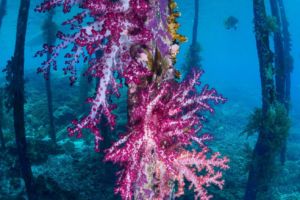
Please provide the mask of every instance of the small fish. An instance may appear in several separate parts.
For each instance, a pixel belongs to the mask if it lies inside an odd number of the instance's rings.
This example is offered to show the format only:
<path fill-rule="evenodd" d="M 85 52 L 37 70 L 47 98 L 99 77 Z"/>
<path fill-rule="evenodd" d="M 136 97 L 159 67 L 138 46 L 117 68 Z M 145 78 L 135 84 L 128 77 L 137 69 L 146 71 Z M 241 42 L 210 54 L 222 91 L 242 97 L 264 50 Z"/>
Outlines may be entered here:
<path fill-rule="evenodd" d="M 230 16 L 224 21 L 224 25 L 227 30 L 233 29 L 236 30 L 238 25 L 239 21 L 236 17 L 232 16 Z"/>

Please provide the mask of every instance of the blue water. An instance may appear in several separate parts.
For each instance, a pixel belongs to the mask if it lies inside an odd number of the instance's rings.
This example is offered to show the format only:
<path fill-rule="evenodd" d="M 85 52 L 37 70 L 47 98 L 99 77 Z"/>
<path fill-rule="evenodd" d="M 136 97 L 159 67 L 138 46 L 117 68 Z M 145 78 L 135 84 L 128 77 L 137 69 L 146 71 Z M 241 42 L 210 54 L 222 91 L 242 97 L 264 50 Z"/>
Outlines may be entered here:
<path fill-rule="evenodd" d="M 243 90 L 251 92 L 251 96 L 260 96 L 260 88 L 257 55 L 253 30 L 253 24 L 252 1 L 229 0 L 204 0 L 200 5 L 198 40 L 203 48 L 201 55 L 203 59 L 202 63 L 206 72 L 205 77 L 210 83 L 221 90 L 223 88 L 235 90 L 237 87 Z M 299 4 L 298 0 L 285 0 L 287 16 L 290 24 L 289 28 L 292 40 L 292 55 L 294 59 L 294 71 L 292 75 L 292 101 L 295 102 L 300 99 L 300 79 L 296 77 L 299 73 L 300 57 L 300 24 L 297 19 Z M 26 56 L 25 65 L 27 70 L 35 70 L 42 60 L 33 58 L 34 53 L 40 49 L 39 42 L 42 42 L 41 29 L 44 14 L 36 14 L 33 9 L 38 1 L 32 1 L 31 6 L 31 11 L 29 17 L 27 36 L 27 43 L 25 55 Z M 0 66 L 4 66 L 13 53 L 15 40 L 15 26 L 17 18 L 17 13 L 19 5 L 17 1 L 8 1 L 7 5 L 8 13 L 4 18 L 2 28 L 0 32 L 1 55 Z M 194 10 L 192 2 L 178 1 L 179 9 L 182 15 L 179 20 L 181 27 L 181 33 L 191 39 Z M 224 20 L 231 15 L 237 17 L 239 21 L 237 30 L 226 30 L 224 27 Z M 191 40 L 181 45 L 181 52 L 178 57 L 178 67 L 182 66 L 187 48 Z M 61 12 L 57 12 L 55 19 L 58 24 L 68 17 L 61 14 Z M 234 100 L 236 95 L 228 93 L 227 98 Z M 300 110 L 299 106 L 294 102 L 293 110 Z M 4 77 L 2 72 L 0 77 Z M 259 103 L 259 97 L 256 102 Z"/>
<path fill-rule="evenodd" d="M 204 80 L 218 89 L 228 98 L 230 103 L 243 101 L 250 111 L 254 107 L 259 107 L 261 104 L 261 92 L 259 74 L 259 67 L 255 42 L 252 5 L 252 1 L 230 0 L 205 0 L 200 2 L 199 15 L 199 23 L 198 40 L 204 50 L 201 52 L 203 67 L 205 71 Z M 293 118 L 293 125 L 297 133 L 300 134 L 300 96 L 300 80 L 299 76 L 300 72 L 300 24 L 298 18 L 299 9 L 300 5 L 298 0 L 284 0 L 292 43 L 292 47 L 291 54 L 294 60 L 294 69 L 292 75 L 291 98 L 292 98 L 291 115 Z M 182 14 L 180 21 L 182 33 L 190 39 L 192 34 L 194 7 L 194 3 L 186 3 L 186 1 L 177 1 Z M 237 17 L 239 22 L 237 30 L 226 30 L 224 27 L 224 20 L 229 16 L 233 16 Z M 178 67 L 184 63 L 184 57 L 191 40 L 181 46 L 181 53 L 179 57 Z M 267 8 L 269 8 L 268 1 L 266 3 Z"/>

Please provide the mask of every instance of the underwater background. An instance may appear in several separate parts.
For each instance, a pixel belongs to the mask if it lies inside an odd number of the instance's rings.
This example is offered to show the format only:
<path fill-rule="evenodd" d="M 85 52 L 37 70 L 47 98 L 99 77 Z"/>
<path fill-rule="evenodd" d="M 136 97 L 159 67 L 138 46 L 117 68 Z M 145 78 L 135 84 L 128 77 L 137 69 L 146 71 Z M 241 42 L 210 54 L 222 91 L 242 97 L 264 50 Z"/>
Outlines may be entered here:
<path fill-rule="evenodd" d="M 25 46 L 25 121 L 29 155 L 32 165 L 33 174 L 37 179 L 42 199 L 69 199 L 90 200 L 120 199 L 119 195 L 114 195 L 115 173 L 119 170 L 116 165 L 102 162 L 104 154 L 94 152 L 94 146 L 93 137 L 86 133 L 83 139 L 69 138 L 66 129 L 71 121 L 90 109 L 84 103 L 85 98 L 94 94 L 95 82 L 90 82 L 80 76 L 74 86 L 70 86 L 68 76 L 65 76 L 60 68 L 52 74 L 53 111 L 55 127 L 57 134 L 58 148 L 53 148 L 49 143 L 47 101 L 44 76 L 35 72 L 37 68 L 44 59 L 34 57 L 35 53 L 40 50 L 44 42 L 42 27 L 46 14 L 36 13 L 33 8 L 42 1 L 34 0 L 31 4 L 29 15 Z M 208 123 L 203 128 L 214 135 L 214 141 L 209 144 L 214 151 L 218 151 L 230 158 L 229 164 L 230 168 L 224 172 L 225 185 L 222 191 L 212 187 L 211 192 L 216 200 L 243 200 L 247 181 L 247 166 L 249 162 L 249 153 L 253 148 L 257 139 L 257 134 L 250 136 L 242 133 L 249 121 L 249 116 L 253 113 L 255 108 L 261 107 L 261 89 L 258 58 L 254 32 L 253 15 L 253 2 L 249 0 L 199 0 L 198 39 L 200 46 L 201 67 L 205 71 L 201 82 L 211 85 L 228 100 L 225 104 L 216 106 L 216 113 L 208 117 Z M 291 76 L 291 92 L 290 113 L 291 125 L 287 145 L 287 159 L 284 166 L 278 166 L 276 175 L 270 184 L 272 188 L 272 196 L 268 199 L 293 200 L 300 200 L 300 77 L 300 25 L 299 18 L 300 0 L 284 0 L 292 43 L 291 52 L 294 67 Z M 0 153 L 0 200 L 25 199 L 26 194 L 23 182 L 19 171 L 15 146 L 12 113 L 3 108 L 2 120 L 2 128 L 8 148 Z M 0 30 L 0 66 L 1 70 L 6 66 L 7 62 L 12 56 L 14 51 L 19 1 L 7 1 L 6 14 L 3 18 Z M 176 68 L 184 74 L 185 70 L 186 56 L 191 42 L 194 12 L 194 1 L 177 0 L 178 8 L 181 14 L 178 20 L 180 24 L 179 32 L 189 39 L 180 46 L 180 52 L 177 58 Z M 116 129 L 111 134 L 109 128 L 103 128 L 112 139 L 117 138 L 117 133 L 122 132 L 126 129 L 126 100 L 122 99 L 117 100 L 119 117 Z M 64 15 L 58 7 L 53 20 L 57 25 L 57 29 L 65 30 L 60 24 L 74 14 L 76 10 Z M 234 28 L 227 29 L 223 23 L 231 16 L 239 20 Z M 5 87 L 5 73 L 0 73 L 0 87 Z M 194 199 L 193 195 L 188 193 L 180 199 Z M 65 62 L 62 55 L 58 59 L 58 66 Z M 103 143 L 102 147 L 106 148 L 111 145 Z M 267 10 L 271 8 L 266 0 Z M 81 74 L 85 67 L 78 70 Z"/>

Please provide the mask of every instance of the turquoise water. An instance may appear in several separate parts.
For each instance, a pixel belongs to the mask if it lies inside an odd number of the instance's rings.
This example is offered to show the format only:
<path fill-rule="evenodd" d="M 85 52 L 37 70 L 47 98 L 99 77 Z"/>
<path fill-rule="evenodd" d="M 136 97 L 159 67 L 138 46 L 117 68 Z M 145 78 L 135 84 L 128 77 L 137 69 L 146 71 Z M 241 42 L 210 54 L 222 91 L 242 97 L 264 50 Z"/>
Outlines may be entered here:
<path fill-rule="evenodd" d="M 228 99 L 227 103 L 217 107 L 216 113 L 210 118 L 206 129 L 214 134 L 215 140 L 211 147 L 230 158 L 230 169 L 225 172 L 225 188 L 221 191 L 213 189 L 214 199 L 225 200 L 235 200 L 243 199 L 247 178 L 245 144 L 253 148 L 255 144 L 257 135 L 248 138 L 244 135 L 240 135 L 248 121 L 249 115 L 253 112 L 254 108 L 261 107 L 261 91 L 259 69 L 254 31 L 252 1 L 238 0 L 204 0 L 200 2 L 199 13 L 198 40 L 202 48 L 201 54 L 203 68 L 205 72 L 202 81 L 214 87 Z M 120 197 L 112 195 L 117 167 L 102 163 L 103 154 L 93 152 L 93 137 L 88 137 L 82 141 L 67 137 L 66 128 L 79 111 L 80 90 L 79 82 L 73 87 L 69 86 L 67 77 L 63 75 L 62 69 L 53 74 L 53 97 L 54 115 L 60 148 L 59 152 L 52 152 L 50 147 L 43 143 L 47 137 L 47 113 L 45 85 L 42 76 L 35 73 L 42 59 L 33 57 L 36 51 L 40 50 L 43 43 L 41 26 L 46 15 L 34 12 L 33 9 L 40 0 L 31 1 L 31 6 L 28 23 L 25 53 L 25 92 L 27 101 L 25 109 L 26 133 L 29 141 L 44 141 L 30 149 L 33 160 L 32 170 L 35 177 L 40 175 L 50 178 L 53 182 L 47 187 L 64 195 L 52 196 L 46 192 L 41 199 L 80 199 L 85 200 L 114 199 Z M 300 200 L 300 77 L 300 29 L 299 14 L 300 4 L 299 0 L 284 0 L 292 43 L 291 54 L 294 60 L 294 69 L 292 73 L 291 98 L 291 108 L 290 112 L 291 126 L 287 147 L 287 162 L 279 171 L 272 182 L 273 196 L 270 200 L 274 199 L 291 200 Z M 24 184 L 20 178 L 17 166 L 13 166 L 14 172 L 9 168 L 15 161 L 15 154 L 12 149 L 9 153 L 1 154 L 0 159 L 4 160 L 0 166 L 0 199 L 20 199 L 25 196 Z M 15 41 L 17 15 L 20 1 L 7 1 L 7 13 L 3 19 L 2 26 L 0 30 L 0 69 L 4 67 L 13 54 Z M 182 67 L 186 61 L 185 56 L 191 42 L 194 11 L 193 1 L 178 0 L 178 5 L 181 15 L 179 22 L 181 26 L 179 32 L 187 37 L 188 41 L 181 45 L 176 65 L 178 69 L 183 71 Z M 12 118 L 12 114 L 5 112 L 3 130 L 10 147 L 14 149 L 14 136 Z M 228 30 L 224 27 L 224 21 L 230 16 L 235 16 L 238 20 L 237 28 Z M 53 20 L 59 24 L 73 14 L 64 15 L 59 8 Z M 5 84 L 5 74 L 0 72 L 0 88 Z M 124 121 L 122 117 L 116 131 L 124 129 Z M 192 195 L 187 195 L 181 199 L 193 199 Z M 59 57 L 58 64 L 63 63 L 63 58 Z M 270 8 L 266 0 L 268 12 Z M 58 26 L 64 30 L 64 26 Z"/>

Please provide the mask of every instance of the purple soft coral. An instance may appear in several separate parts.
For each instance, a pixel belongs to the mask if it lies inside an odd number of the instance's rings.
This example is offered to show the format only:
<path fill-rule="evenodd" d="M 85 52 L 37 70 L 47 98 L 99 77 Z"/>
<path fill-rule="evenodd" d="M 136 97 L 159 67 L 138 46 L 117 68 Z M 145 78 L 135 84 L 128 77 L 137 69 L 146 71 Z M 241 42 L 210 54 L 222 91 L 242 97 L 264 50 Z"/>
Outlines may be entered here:
<path fill-rule="evenodd" d="M 76 134 L 81 137 L 82 128 L 89 128 L 95 136 L 95 149 L 99 151 L 99 141 L 103 139 L 97 127 L 103 114 L 113 128 L 115 124 L 115 117 L 112 113 L 114 106 L 108 103 L 108 97 L 113 94 L 119 96 L 119 90 L 121 83 L 115 77 L 124 78 L 129 89 L 128 93 L 129 113 L 128 132 L 124 135 L 107 150 L 105 159 L 122 165 L 116 192 L 121 194 L 123 199 L 164 199 L 171 196 L 177 185 L 176 196 L 181 196 L 184 192 L 184 179 L 188 180 L 195 192 L 195 198 L 204 200 L 212 198 L 205 188 L 213 183 L 221 188 L 224 183 L 221 172 L 216 169 L 227 169 L 228 158 L 219 158 L 219 153 L 211 154 L 204 142 L 213 138 L 208 134 L 204 134 L 198 138 L 197 133 L 201 130 L 203 117 L 199 112 L 204 111 L 214 112 L 209 102 L 222 103 L 226 100 L 214 90 L 205 86 L 200 93 L 195 89 L 202 72 L 196 72 L 188 79 L 180 84 L 173 79 L 179 75 L 173 66 L 178 49 L 178 43 L 186 39 L 177 33 L 178 25 L 176 19 L 180 14 L 175 11 L 176 5 L 173 0 L 121 0 L 117 1 L 105 0 L 48 0 L 35 9 L 40 12 L 45 11 L 57 6 L 63 6 L 65 12 L 69 12 L 73 6 L 77 5 L 84 10 L 63 24 L 69 26 L 75 33 L 65 34 L 60 32 L 56 35 L 62 41 L 56 46 L 50 46 L 44 45 L 44 49 L 36 54 L 41 56 L 48 52 L 53 56 L 43 64 L 37 71 L 47 73 L 48 68 L 52 66 L 56 69 L 56 58 L 61 50 L 72 45 L 71 53 L 65 54 L 66 62 L 65 72 L 71 72 L 71 84 L 76 80 L 76 73 L 75 66 L 82 58 L 85 63 L 89 59 L 89 68 L 86 73 L 100 79 L 95 97 L 87 99 L 91 106 L 91 111 L 85 118 L 73 121 L 73 127 L 68 129 L 70 135 Z M 199 152 L 186 150 L 193 141 L 199 144 Z M 88 57 L 98 51 L 103 51 L 103 57 L 88 59 Z M 85 22 L 91 18 L 92 22 Z"/>
<path fill-rule="evenodd" d="M 125 168 L 121 171 L 116 191 L 121 193 L 123 199 L 132 199 L 133 195 L 137 199 L 164 199 L 170 195 L 177 180 L 179 182 L 177 196 L 183 195 L 184 178 L 191 182 L 197 197 L 201 199 L 210 199 L 205 187 L 214 184 L 221 188 L 224 183 L 221 179 L 222 173 L 214 170 L 217 168 L 227 169 L 228 158 L 218 158 L 219 153 L 215 153 L 209 159 L 207 155 L 209 150 L 204 143 L 205 140 L 211 139 L 210 135 L 205 134 L 199 138 L 196 133 L 201 130 L 203 117 L 198 113 L 205 111 L 214 112 L 209 102 L 216 103 L 223 103 L 225 100 L 222 96 L 218 95 L 214 89 L 209 89 L 205 85 L 200 93 L 196 92 L 196 85 L 201 73 L 197 72 L 189 79 L 182 83 L 178 83 L 172 80 L 166 81 L 159 85 L 154 83 L 140 90 L 138 94 L 138 106 L 134 107 L 132 113 L 131 120 L 135 121 L 128 132 L 107 151 L 106 160 L 120 163 Z M 201 150 L 200 152 L 186 150 L 185 147 L 191 144 L 192 141 L 198 143 Z M 206 171 L 204 175 L 199 176 L 197 173 Z"/>

